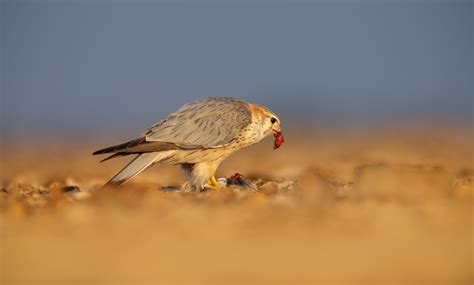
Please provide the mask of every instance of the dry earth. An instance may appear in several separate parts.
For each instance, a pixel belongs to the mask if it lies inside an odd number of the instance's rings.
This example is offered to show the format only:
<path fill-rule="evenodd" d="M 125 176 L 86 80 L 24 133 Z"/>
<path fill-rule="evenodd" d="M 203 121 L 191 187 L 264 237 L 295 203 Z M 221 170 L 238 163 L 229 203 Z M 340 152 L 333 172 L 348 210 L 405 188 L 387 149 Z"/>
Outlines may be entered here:
<path fill-rule="evenodd" d="M 2 284 L 473 284 L 473 217 L 474 175 L 472 137 L 467 131 L 429 130 L 338 135 L 322 133 L 309 135 L 298 132 L 286 135 L 287 142 L 277 151 L 273 151 L 270 140 L 239 152 L 227 160 L 219 170 L 219 176 L 229 176 L 236 172 L 242 173 L 259 187 L 255 190 L 232 186 L 219 191 L 211 190 L 199 193 L 161 188 L 165 186 L 180 186 L 183 182 L 179 167 L 155 166 L 121 189 L 98 189 L 127 159 L 98 164 L 98 158 L 90 155 L 93 150 L 117 140 L 112 139 L 95 142 L 68 142 L 33 145 L 3 145 L 1 166 L 0 211 L 1 226 L 0 271 Z"/>

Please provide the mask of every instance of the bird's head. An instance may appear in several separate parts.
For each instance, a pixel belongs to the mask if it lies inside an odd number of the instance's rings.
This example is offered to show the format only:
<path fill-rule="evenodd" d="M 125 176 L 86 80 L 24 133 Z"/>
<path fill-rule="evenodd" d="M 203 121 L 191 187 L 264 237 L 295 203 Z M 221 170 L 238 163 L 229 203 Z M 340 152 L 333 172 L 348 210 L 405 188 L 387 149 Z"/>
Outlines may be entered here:
<path fill-rule="evenodd" d="M 254 114 L 257 116 L 260 127 L 260 134 L 261 138 L 271 135 L 275 137 L 274 145 L 274 149 L 279 148 L 284 141 L 284 138 L 281 131 L 281 126 L 279 117 L 273 112 L 267 108 L 263 106 L 254 104 Z"/>

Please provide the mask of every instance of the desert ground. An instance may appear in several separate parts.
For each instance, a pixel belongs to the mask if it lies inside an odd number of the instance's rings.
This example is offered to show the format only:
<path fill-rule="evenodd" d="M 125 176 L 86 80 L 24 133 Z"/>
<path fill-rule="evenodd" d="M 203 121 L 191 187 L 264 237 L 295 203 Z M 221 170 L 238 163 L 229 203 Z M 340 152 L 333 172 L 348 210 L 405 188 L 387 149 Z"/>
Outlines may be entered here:
<path fill-rule="evenodd" d="M 5 141 L 2 145 L 0 199 L 0 284 L 469 284 L 473 284 L 473 208 L 474 186 L 473 137 L 470 130 L 425 128 L 404 129 L 388 128 L 381 131 L 356 131 L 337 134 L 325 131 L 307 133 L 304 129 L 286 133 L 286 141 L 279 150 L 273 150 L 271 138 L 237 153 L 223 163 L 217 173 L 217 177 L 228 177 L 237 172 L 256 185 L 256 189 L 235 186 L 195 193 L 185 186 L 180 167 L 156 165 L 119 189 L 100 188 L 129 158 L 122 158 L 98 164 L 100 158 L 90 155 L 94 150 L 128 139 L 123 137 L 74 139 L 53 139 L 32 143 L 31 139 L 18 142 Z"/>

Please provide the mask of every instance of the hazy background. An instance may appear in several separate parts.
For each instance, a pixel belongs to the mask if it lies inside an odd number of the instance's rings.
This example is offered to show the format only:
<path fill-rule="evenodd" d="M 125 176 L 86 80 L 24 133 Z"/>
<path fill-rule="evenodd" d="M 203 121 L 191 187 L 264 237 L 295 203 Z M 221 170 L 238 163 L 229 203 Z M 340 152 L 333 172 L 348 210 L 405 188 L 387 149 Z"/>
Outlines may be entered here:
<path fill-rule="evenodd" d="M 188 101 L 205 96 L 233 96 L 270 106 L 287 122 L 303 121 L 307 123 L 332 128 L 362 127 L 377 124 L 447 123 L 466 126 L 472 122 L 473 74 L 473 1 L 410 1 L 382 3 L 354 1 L 299 3 L 169 3 L 156 1 L 115 3 L 110 1 L 1 1 L 1 127 L 6 137 L 35 135 L 39 134 L 67 136 L 75 133 L 114 134 L 120 133 L 132 136 Z"/>

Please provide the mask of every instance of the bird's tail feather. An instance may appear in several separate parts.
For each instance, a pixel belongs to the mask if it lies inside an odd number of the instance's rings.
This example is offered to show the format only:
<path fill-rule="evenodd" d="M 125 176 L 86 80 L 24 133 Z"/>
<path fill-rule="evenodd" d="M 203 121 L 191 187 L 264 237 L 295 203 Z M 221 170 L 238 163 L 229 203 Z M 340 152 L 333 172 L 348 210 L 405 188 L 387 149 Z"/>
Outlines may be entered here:
<path fill-rule="evenodd" d="M 134 177 L 146 169 L 153 164 L 160 161 L 160 160 L 164 159 L 170 155 L 169 151 L 164 151 L 162 152 L 155 152 L 143 153 L 139 154 L 132 160 L 121 170 L 107 182 L 104 186 L 114 185 L 118 186 L 126 182 Z"/>

